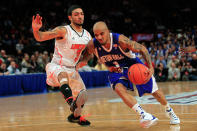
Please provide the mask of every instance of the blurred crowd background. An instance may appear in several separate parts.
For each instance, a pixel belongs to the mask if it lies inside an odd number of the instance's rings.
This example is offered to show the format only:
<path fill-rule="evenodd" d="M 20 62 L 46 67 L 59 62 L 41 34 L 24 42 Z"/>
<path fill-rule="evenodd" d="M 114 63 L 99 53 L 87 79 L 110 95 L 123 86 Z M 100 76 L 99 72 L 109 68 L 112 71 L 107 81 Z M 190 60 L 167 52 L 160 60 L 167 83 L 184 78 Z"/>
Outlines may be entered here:
<path fill-rule="evenodd" d="M 2 0 L 0 3 L 0 75 L 5 75 L 20 74 L 45 72 L 45 67 L 52 57 L 54 49 L 54 40 L 42 42 L 38 42 L 34 39 L 31 26 L 32 16 L 38 13 L 43 17 L 43 26 L 41 30 L 50 30 L 57 26 L 69 24 L 66 11 L 70 5 L 75 4 L 81 5 L 85 13 L 85 21 L 83 27 L 89 31 L 93 37 L 92 27 L 95 22 L 101 20 L 105 21 L 109 27 L 111 31 L 124 34 L 131 39 L 137 41 L 147 47 L 151 56 L 153 64 L 155 68 L 155 76 L 157 81 L 179 81 L 197 80 L 197 57 L 196 52 L 192 53 L 188 53 L 183 56 L 179 54 L 179 48 L 197 44 L 197 19 L 196 15 L 197 9 L 195 1 L 179 0 L 168 0 L 164 1 L 152 0 L 77 0 L 41 0 L 43 1 L 35 0 L 31 1 L 27 0 Z M 106 70 L 106 68 L 97 61 L 96 58 L 89 62 L 89 65 L 81 69 L 80 71 L 89 71 Z M 141 58 L 140 54 L 135 54 L 138 56 Z"/>

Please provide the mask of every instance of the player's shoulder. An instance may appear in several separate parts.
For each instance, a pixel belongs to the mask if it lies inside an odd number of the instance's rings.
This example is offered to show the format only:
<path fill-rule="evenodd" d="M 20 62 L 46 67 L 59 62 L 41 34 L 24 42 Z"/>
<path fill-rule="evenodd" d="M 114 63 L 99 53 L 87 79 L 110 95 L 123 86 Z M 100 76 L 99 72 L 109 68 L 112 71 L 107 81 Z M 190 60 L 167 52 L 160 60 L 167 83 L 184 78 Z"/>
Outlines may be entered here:
<path fill-rule="evenodd" d="M 117 35 L 115 36 L 122 35 L 120 33 L 112 32 L 110 33 L 113 35 Z"/>
<path fill-rule="evenodd" d="M 111 32 L 114 43 L 118 43 L 119 42 L 119 38 L 121 34 L 113 32 Z"/>
<path fill-rule="evenodd" d="M 90 33 L 85 29 L 82 30 L 84 30 L 84 34 L 90 38 L 91 40 L 92 38 L 92 37 Z"/>
<path fill-rule="evenodd" d="M 54 30 L 60 33 L 66 33 L 67 31 L 66 27 L 64 26 L 57 26 L 57 28 L 56 26 Z"/>
<path fill-rule="evenodd" d="M 58 26 L 57 25 L 56 29 L 65 30 L 66 30 L 66 26 L 62 25 Z"/>

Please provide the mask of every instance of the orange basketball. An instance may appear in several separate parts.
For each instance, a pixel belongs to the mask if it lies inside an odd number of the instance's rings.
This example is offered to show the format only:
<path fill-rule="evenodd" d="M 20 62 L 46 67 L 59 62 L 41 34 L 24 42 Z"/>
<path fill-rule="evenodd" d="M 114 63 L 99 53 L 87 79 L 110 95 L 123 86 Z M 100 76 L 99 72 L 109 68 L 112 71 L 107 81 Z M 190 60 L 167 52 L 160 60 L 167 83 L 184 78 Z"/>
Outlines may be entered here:
<path fill-rule="evenodd" d="M 149 70 L 148 69 L 145 65 L 141 64 L 137 63 L 139 64 L 135 64 L 130 67 L 129 68 L 128 73 L 128 77 L 131 82 L 136 85 L 146 84 L 144 82 L 148 75 L 148 73 L 145 73 Z"/>

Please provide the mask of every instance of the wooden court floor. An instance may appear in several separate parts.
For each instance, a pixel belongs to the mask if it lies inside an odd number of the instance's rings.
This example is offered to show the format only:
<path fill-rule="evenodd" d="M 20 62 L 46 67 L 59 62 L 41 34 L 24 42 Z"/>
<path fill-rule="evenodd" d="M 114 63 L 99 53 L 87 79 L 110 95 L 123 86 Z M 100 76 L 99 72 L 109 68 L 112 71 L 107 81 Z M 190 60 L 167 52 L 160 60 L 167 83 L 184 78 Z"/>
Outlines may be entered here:
<path fill-rule="evenodd" d="M 159 104 L 155 104 L 153 99 L 148 95 L 144 96 L 144 98 L 149 97 L 147 100 L 141 100 L 142 106 L 146 111 L 151 113 L 158 117 L 159 121 L 156 125 L 148 129 L 144 129 L 139 126 L 139 119 L 137 115 L 123 103 L 111 88 L 103 88 L 89 89 L 88 92 L 89 99 L 87 103 L 84 108 L 83 115 L 91 115 L 86 118 L 92 122 L 91 126 L 87 127 L 82 127 L 75 123 L 70 123 L 66 121 L 67 117 L 70 113 L 68 106 L 64 102 L 62 95 L 58 92 L 54 93 L 42 94 L 31 95 L 12 97 L 0 98 L 0 131 L 197 131 L 197 104 L 195 104 L 197 93 L 197 82 L 169 82 L 167 83 L 158 83 L 159 87 L 163 90 L 169 101 L 172 102 L 172 106 L 174 110 L 181 120 L 181 124 L 179 125 L 173 126 L 169 124 L 169 119 L 165 117 L 163 108 Z M 134 91 L 131 95 L 137 95 Z"/>

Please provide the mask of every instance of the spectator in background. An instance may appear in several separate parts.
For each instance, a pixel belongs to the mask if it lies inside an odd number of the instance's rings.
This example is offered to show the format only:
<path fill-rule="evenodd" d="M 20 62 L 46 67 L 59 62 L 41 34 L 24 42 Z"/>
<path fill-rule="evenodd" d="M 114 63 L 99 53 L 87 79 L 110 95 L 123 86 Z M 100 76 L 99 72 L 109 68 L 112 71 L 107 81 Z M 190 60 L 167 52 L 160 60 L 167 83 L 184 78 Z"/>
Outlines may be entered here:
<path fill-rule="evenodd" d="M 171 59 L 168 61 L 167 66 L 169 69 L 171 66 L 173 62 L 176 66 L 176 68 L 179 64 L 179 61 L 175 55 L 173 55 Z"/>
<path fill-rule="evenodd" d="M 179 68 L 177 68 L 175 63 L 173 62 L 172 61 L 171 65 L 168 70 L 168 80 L 173 81 L 173 80 L 177 81 L 180 80 L 180 72 Z"/>
<path fill-rule="evenodd" d="M 42 60 L 43 58 L 43 63 L 44 65 L 42 66 L 46 67 L 46 65 L 50 62 L 50 58 L 47 51 L 44 51 L 43 53 Z"/>
<path fill-rule="evenodd" d="M 32 66 L 29 59 L 29 55 L 26 53 L 25 52 L 24 57 L 21 64 L 22 69 L 21 70 L 22 73 L 30 73 L 32 69 Z"/>
<path fill-rule="evenodd" d="M 153 50 L 151 50 L 150 54 L 152 62 L 155 63 L 156 63 L 156 52 Z"/>
<path fill-rule="evenodd" d="M 9 73 L 9 71 L 7 69 L 6 63 L 2 63 L 0 69 L 0 75 L 8 75 Z"/>
<path fill-rule="evenodd" d="M 6 65 L 10 65 L 11 61 L 14 61 L 14 56 L 8 55 L 6 61 L 5 60 Z"/>
<path fill-rule="evenodd" d="M 197 80 L 197 55 L 196 54 L 192 54 L 192 61 L 191 59 L 190 63 L 192 67 L 192 71 L 190 75 L 190 80 Z"/>
<path fill-rule="evenodd" d="M 158 46 L 157 55 L 161 56 L 165 56 L 165 51 L 162 46 L 163 45 L 160 45 Z"/>
<path fill-rule="evenodd" d="M 192 71 L 192 67 L 189 62 L 185 62 L 187 63 L 182 66 L 181 67 L 181 80 L 184 81 L 188 81 L 191 73 Z"/>
<path fill-rule="evenodd" d="M 15 61 L 11 61 L 11 62 L 7 69 L 8 69 L 9 73 L 9 74 L 16 75 L 14 74 L 18 75 L 16 74 L 21 74 L 20 70 L 18 69 Z"/>
<path fill-rule="evenodd" d="M 159 64 L 162 63 L 164 68 L 167 68 L 167 66 L 166 62 L 164 58 L 164 56 L 159 56 L 159 59 L 156 60 L 156 66 L 157 68 Z"/>
<path fill-rule="evenodd" d="M 44 72 L 44 70 L 42 70 L 42 69 L 39 65 L 36 60 L 35 55 L 32 55 L 31 58 L 30 62 L 32 69 L 30 72 L 32 73 L 37 72 Z"/>
<path fill-rule="evenodd" d="M 157 67 L 156 69 L 155 67 L 155 75 L 156 81 L 161 82 L 163 82 L 167 80 L 168 74 L 168 70 L 165 68 L 164 67 L 162 62 L 160 62 Z"/>
<path fill-rule="evenodd" d="M 0 59 L 1 57 L 4 63 L 6 61 L 8 56 L 7 57 L 6 51 L 2 49 L 0 53 Z"/>
<path fill-rule="evenodd" d="M 19 40 L 18 44 L 17 42 L 15 49 L 16 47 L 16 52 L 19 53 L 17 52 L 22 52 L 23 48 L 24 50 L 24 45 L 22 44 L 22 40 Z"/>

